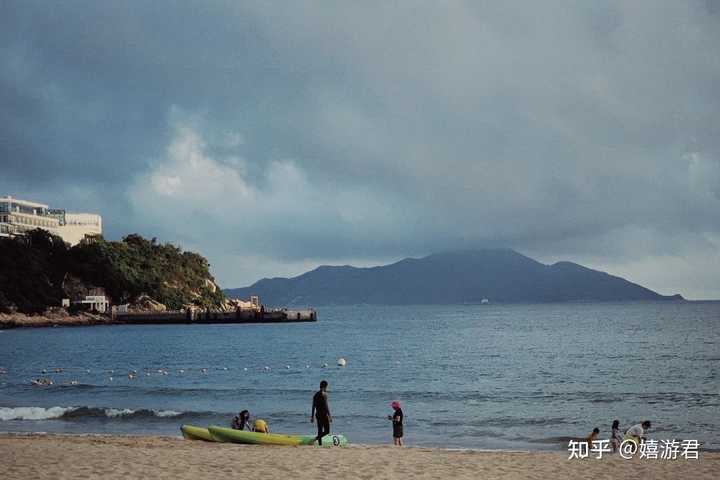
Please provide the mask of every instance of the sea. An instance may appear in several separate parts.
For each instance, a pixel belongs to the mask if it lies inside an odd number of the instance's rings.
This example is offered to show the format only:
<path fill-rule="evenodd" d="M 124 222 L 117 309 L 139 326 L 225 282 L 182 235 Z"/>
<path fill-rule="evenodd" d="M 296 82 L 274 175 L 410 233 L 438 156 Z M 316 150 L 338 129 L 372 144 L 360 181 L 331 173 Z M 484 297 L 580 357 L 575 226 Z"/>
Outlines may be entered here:
<path fill-rule="evenodd" d="M 597 426 L 602 438 L 609 438 L 612 421 L 618 419 L 622 429 L 646 419 L 653 422 L 648 437 L 659 439 L 696 439 L 705 450 L 720 450 L 720 302 L 647 302 L 639 303 L 407 306 L 317 306 L 318 322 L 289 324 L 59 327 L 0 331 L 0 432 L 40 432 L 180 435 L 181 424 L 228 426 L 237 411 L 248 408 L 252 417 L 266 420 L 272 432 L 313 434 L 310 418 L 311 399 L 321 380 L 327 380 L 333 432 L 346 434 L 351 443 L 376 444 L 391 443 L 390 401 L 400 400 L 405 416 L 405 444 L 451 448 L 518 450 L 566 450 L 569 439 L 587 436 Z M 52 379 L 53 385 L 32 385 L 32 379 Z M 337 366 L 342 357 L 347 366 Z"/>

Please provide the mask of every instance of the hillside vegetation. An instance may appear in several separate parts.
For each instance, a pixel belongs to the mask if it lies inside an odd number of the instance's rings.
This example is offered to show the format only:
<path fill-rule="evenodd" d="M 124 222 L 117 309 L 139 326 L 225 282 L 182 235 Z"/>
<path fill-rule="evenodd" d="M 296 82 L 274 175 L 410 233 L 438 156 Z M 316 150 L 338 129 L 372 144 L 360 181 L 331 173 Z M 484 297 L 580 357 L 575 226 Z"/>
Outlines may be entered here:
<path fill-rule="evenodd" d="M 88 288 L 102 287 L 115 305 L 132 302 L 142 295 L 146 295 L 172 309 L 179 309 L 188 304 L 208 307 L 220 305 L 225 298 L 209 272 L 209 265 L 206 259 L 196 253 L 184 251 L 169 243 L 161 244 L 134 234 L 126 236 L 120 241 L 107 241 L 101 238 L 69 248 L 62 239 L 38 228 L 23 238 L 0 239 L 0 312 L 16 310 L 25 313 L 37 313 L 61 304 L 61 299 L 72 296 L 69 286 Z"/>

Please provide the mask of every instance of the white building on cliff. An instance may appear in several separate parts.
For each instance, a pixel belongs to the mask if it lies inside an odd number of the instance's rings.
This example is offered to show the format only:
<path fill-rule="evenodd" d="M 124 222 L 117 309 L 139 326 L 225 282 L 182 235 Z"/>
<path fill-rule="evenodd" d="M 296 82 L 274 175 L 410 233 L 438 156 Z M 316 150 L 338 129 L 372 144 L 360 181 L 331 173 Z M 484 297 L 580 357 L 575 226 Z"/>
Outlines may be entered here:
<path fill-rule="evenodd" d="M 64 210 L 56 209 L 50 209 L 48 205 L 14 198 L 10 196 L 0 197 L 0 237 L 13 237 L 23 235 L 28 231 L 39 228 L 59 236 L 67 243 L 75 245 L 88 236 L 102 235 L 102 219 L 100 215 L 87 213 L 69 213 Z"/>

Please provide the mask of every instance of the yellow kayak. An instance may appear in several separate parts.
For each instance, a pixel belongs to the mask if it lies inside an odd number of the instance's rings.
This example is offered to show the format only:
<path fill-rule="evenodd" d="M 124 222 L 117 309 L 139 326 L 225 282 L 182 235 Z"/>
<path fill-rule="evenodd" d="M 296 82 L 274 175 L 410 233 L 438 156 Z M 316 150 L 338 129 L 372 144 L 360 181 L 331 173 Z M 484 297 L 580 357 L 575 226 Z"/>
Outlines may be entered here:
<path fill-rule="evenodd" d="M 189 425 L 182 425 L 181 430 L 182 434 L 185 439 L 194 440 L 201 440 L 214 442 L 217 441 L 210 433 L 207 428 L 205 428 Z"/>
<path fill-rule="evenodd" d="M 315 436 L 309 435 L 293 435 L 270 433 L 263 433 L 233 429 L 215 426 L 209 426 L 208 430 L 210 434 L 216 441 L 246 444 L 277 445 L 297 446 L 298 445 L 313 445 L 315 440 Z M 349 443 L 344 435 L 330 434 L 322 438 L 322 447 L 345 446 Z"/>

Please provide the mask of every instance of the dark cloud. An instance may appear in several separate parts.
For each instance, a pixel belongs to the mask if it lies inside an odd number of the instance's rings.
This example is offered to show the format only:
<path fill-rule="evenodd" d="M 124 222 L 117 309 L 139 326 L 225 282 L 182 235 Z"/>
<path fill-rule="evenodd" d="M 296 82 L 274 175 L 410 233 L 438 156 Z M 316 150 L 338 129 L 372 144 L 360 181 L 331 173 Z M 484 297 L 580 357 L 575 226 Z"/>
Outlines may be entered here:
<path fill-rule="evenodd" d="M 221 282 L 232 287 L 266 275 L 296 273 L 319 262 L 370 264 L 442 249 L 488 245 L 511 246 L 545 259 L 570 258 L 622 274 L 667 293 L 720 297 L 720 259 L 720 30 L 720 18 L 712 2 L 611 2 L 601 4 L 452 2 L 282 4 L 243 2 L 75 2 L 60 4 L 10 1 L 0 6 L 0 191 L 77 209 L 101 211 L 110 237 L 137 230 L 207 253 Z"/>

